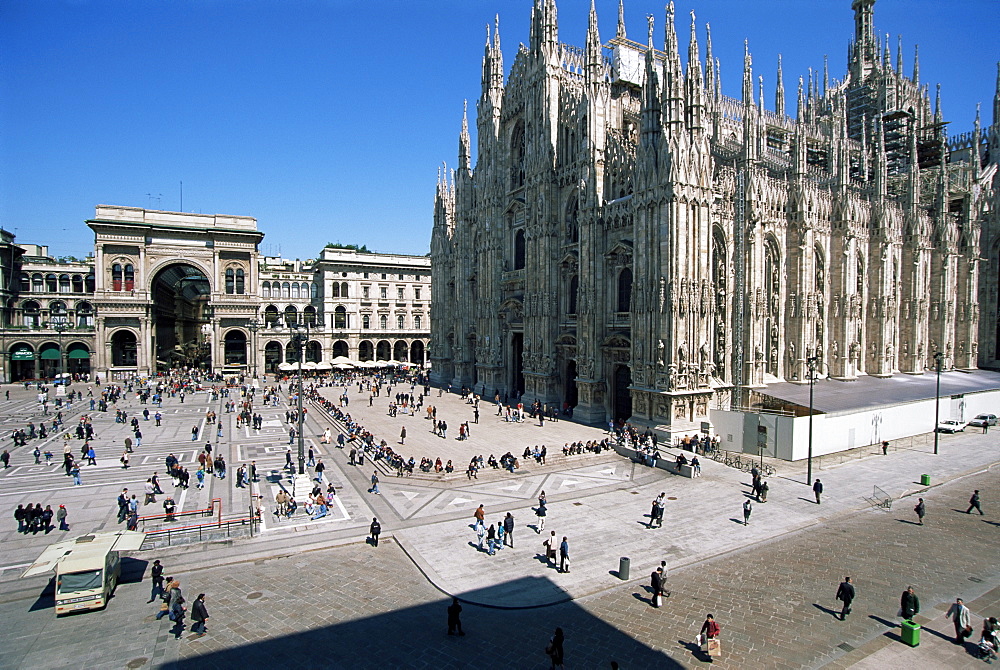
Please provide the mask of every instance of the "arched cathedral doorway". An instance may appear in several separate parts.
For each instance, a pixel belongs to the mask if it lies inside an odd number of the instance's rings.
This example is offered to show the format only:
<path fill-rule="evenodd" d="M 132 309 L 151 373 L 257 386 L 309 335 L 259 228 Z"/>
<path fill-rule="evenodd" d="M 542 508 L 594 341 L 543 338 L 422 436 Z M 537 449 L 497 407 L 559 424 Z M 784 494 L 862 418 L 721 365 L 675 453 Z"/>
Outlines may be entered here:
<path fill-rule="evenodd" d="M 612 404 L 613 419 L 617 422 L 620 421 L 627 421 L 632 415 L 632 400 L 630 390 L 632 382 L 631 372 L 629 367 L 625 365 L 620 365 L 615 368 L 613 379 Z"/>

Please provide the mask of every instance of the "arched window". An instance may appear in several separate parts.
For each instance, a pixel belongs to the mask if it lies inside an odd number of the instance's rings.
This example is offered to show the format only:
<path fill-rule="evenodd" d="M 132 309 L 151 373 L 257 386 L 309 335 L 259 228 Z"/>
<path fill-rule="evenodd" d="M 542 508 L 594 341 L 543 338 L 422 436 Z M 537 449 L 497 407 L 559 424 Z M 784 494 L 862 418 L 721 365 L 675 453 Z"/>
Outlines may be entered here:
<path fill-rule="evenodd" d="M 346 282 L 342 282 L 340 287 L 341 291 L 341 297 L 344 298 L 349 298 L 348 283 Z"/>
<path fill-rule="evenodd" d="M 270 282 L 266 281 L 262 283 L 261 297 L 266 298 L 271 298 L 271 287 Z"/>
<path fill-rule="evenodd" d="M 347 315 L 346 308 L 342 306 L 338 306 L 334 312 L 334 329 L 347 329 Z"/>
<path fill-rule="evenodd" d="M 281 287 L 282 293 L 282 297 L 286 299 L 290 297 L 290 282 L 283 282 Z"/>
<path fill-rule="evenodd" d="M 332 297 L 339 298 L 340 296 L 340 284 L 337 282 L 332 282 Z"/>
<path fill-rule="evenodd" d="M 362 329 L 370 329 L 371 325 L 371 319 L 370 315 L 366 314 L 362 316 Z"/>
<path fill-rule="evenodd" d="M 67 313 L 66 304 L 61 301 L 54 301 L 49 304 L 49 318 L 51 322 L 65 321 Z"/>
<path fill-rule="evenodd" d="M 404 323 L 405 319 L 403 315 L 397 315 L 397 319 L 396 320 L 397 324 L 396 326 L 398 330 L 400 330 L 404 329 Z"/>
<path fill-rule="evenodd" d="M 22 304 L 23 316 L 23 325 L 29 327 L 39 327 L 41 320 L 41 313 L 39 304 L 34 301 L 27 301 Z"/>
<path fill-rule="evenodd" d="M 525 236 L 524 230 L 519 230 L 515 233 L 514 240 L 514 270 L 520 270 L 525 268 L 526 261 Z"/>
<path fill-rule="evenodd" d="M 31 292 L 31 276 L 26 273 L 21 273 L 20 278 L 20 292 Z"/>
<path fill-rule="evenodd" d="M 380 315 L 379 318 L 379 328 L 382 330 L 386 330 L 388 321 L 387 320 L 387 315 Z"/>
<path fill-rule="evenodd" d="M 293 299 L 299 299 L 299 283 L 294 281 L 291 285 L 291 292 L 290 297 Z"/>
<path fill-rule="evenodd" d="M 124 268 L 124 290 L 129 291 L 134 290 L 135 284 L 135 275 L 134 266 L 131 264 L 126 264 Z"/>
<path fill-rule="evenodd" d="M 264 315 L 264 320 L 268 327 L 272 327 L 278 322 L 279 316 L 277 307 L 273 305 L 270 305 L 265 308 Z"/>
<path fill-rule="evenodd" d="M 303 311 L 303 317 L 304 321 L 312 326 L 316 325 L 316 309 L 311 305 L 305 307 Z"/>
<path fill-rule="evenodd" d="M 44 277 L 39 273 L 37 273 L 32 276 L 32 291 L 40 293 L 44 291 Z"/>
<path fill-rule="evenodd" d="M 57 282 L 57 278 L 55 274 L 48 274 L 45 279 L 46 281 L 46 292 L 52 293 L 56 293 L 58 288 Z"/>
<path fill-rule="evenodd" d="M 523 187 L 525 182 L 525 156 L 526 152 L 525 135 L 525 128 L 523 120 L 519 120 L 514 129 L 511 136 L 510 153 L 510 189 L 512 190 Z"/>
<path fill-rule="evenodd" d="M 59 276 L 59 293 L 71 293 L 71 285 L 70 278 L 68 274 L 63 274 Z"/>
<path fill-rule="evenodd" d="M 239 268 L 236 271 L 236 294 L 245 294 L 245 274 L 243 269 Z"/>
<path fill-rule="evenodd" d="M 318 299 L 318 284 L 314 282 L 310 286 L 310 294 L 312 299 Z"/>
<path fill-rule="evenodd" d="M 235 294 L 235 274 L 234 269 L 228 268 L 225 272 L 225 294 Z"/>
<path fill-rule="evenodd" d="M 422 320 L 420 315 L 416 315 L 415 317 L 414 315 L 414 329 L 417 330 L 421 330 Z"/>
<path fill-rule="evenodd" d="M 633 279 L 631 269 L 626 267 L 619 273 L 617 284 L 617 312 L 629 312 L 631 308 L 632 278 Z"/>
<path fill-rule="evenodd" d="M 569 282 L 567 314 L 572 315 L 577 315 L 577 300 L 579 284 L 578 276 L 574 275 Z"/>
<path fill-rule="evenodd" d="M 83 276 L 78 274 L 72 275 L 72 293 L 84 293 L 84 283 Z"/>
<path fill-rule="evenodd" d="M 85 292 L 89 293 L 93 293 L 95 290 L 95 275 L 92 273 L 87 275 L 85 279 Z"/>
<path fill-rule="evenodd" d="M 92 327 L 94 324 L 94 313 L 93 308 L 89 302 L 79 302 L 76 307 L 76 317 L 77 327 Z"/>
<path fill-rule="evenodd" d="M 123 275 L 122 266 L 116 263 L 112 265 L 112 291 L 122 291 Z"/>
<path fill-rule="evenodd" d="M 294 306 L 288 305 L 284 312 L 285 324 L 290 327 L 297 325 L 298 321 L 298 311 Z"/>

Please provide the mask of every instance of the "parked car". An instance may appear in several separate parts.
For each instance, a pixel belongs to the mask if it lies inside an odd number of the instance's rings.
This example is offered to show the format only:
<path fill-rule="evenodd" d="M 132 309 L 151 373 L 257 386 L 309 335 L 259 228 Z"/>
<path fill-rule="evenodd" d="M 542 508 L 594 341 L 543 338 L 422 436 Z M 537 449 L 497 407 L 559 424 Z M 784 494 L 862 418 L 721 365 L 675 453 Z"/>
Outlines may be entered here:
<path fill-rule="evenodd" d="M 998 418 L 995 414 L 979 414 L 970 421 L 968 425 L 979 427 L 988 426 L 996 426 Z"/>
<path fill-rule="evenodd" d="M 945 420 L 938 423 L 937 431 L 943 433 L 953 433 L 963 431 L 968 423 L 955 420 Z"/>

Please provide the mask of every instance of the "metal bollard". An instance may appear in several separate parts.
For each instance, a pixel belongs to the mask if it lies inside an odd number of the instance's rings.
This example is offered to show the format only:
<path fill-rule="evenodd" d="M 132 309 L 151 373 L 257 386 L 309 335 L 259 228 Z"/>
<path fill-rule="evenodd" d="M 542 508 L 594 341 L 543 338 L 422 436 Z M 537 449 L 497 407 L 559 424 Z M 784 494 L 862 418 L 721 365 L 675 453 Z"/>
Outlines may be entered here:
<path fill-rule="evenodd" d="M 620 557 L 619 567 L 618 574 L 619 579 L 623 580 L 628 580 L 630 576 L 630 558 L 626 557 Z"/>

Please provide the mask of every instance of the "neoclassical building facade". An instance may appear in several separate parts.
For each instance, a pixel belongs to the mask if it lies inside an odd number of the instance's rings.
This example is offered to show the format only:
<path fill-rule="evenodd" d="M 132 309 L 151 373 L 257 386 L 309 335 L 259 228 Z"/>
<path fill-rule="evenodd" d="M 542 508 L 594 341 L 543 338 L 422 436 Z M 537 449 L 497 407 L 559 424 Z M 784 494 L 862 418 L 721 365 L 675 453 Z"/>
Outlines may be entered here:
<path fill-rule="evenodd" d="M 556 0 L 535 0 L 528 43 L 505 72 L 498 29 L 488 36 L 482 67 L 482 94 L 476 104 L 477 158 L 474 168 L 467 119 L 459 135 L 457 169 L 442 172 L 437 187 L 431 250 L 435 299 L 432 309 L 433 373 L 439 381 L 574 405 L 576 417 L 595 422 L 624 418 L 674 434 L 698 429 L 715 401 L 739 407 L 748 391 L 777 381 L 807 381 L 811 364 L 819 375 L 848 381 L 862 375 L 919 374 L 934 367 L 939 352 L 945 368 L 998 367 L 998 162 L 1000 158 L 1000 75 L 991 126 L 948 136 L 940 104 L 920 77 L 917 57 L 905 73 L 902 45 L 893 48 L 874 31 L 874 0 L 854 0 L 855 30 L 844 77 L 835 80 L 826 72 L 798 79 L 795 107 L 786 111 L 784 77 L 779 59 L 770 109 L 748 47 L 742 65 L 742 97 L 724 96 L 707 26 L 702 38 L 692 13 L 684 65 L 671 1 L 659 39 L 651 16 L 644 44 L 628 39 L 621 6 L 615 38 L 602 43 L 593 7 L 583 49 L 559 42 Z"/>
<path fill-rule="evenodd" d="M 301 360 L 320 371 L 332 369 L 333 359 L 342 356 L 354 361 L 390 361 L 424 364 L 429 340 L 430 258 L 323 248 L 317 258 L 304 261 L 265 257 L 258 249 L 263 236 L 254 218 L 99 205 L 87 223 L 96 236 L 93 254 L 82 260 L 52 258 L 47 247 L 33 244 L 16 245 L 12 234 L 0 230 L 0 292 L 4 297 L 0 333 L 0 381 L 50 379 L 61 374 L 95 374 L 105 378 L 124 378 L 184 367 L 233 374 L 276 372 L 282 363 Z"/>

